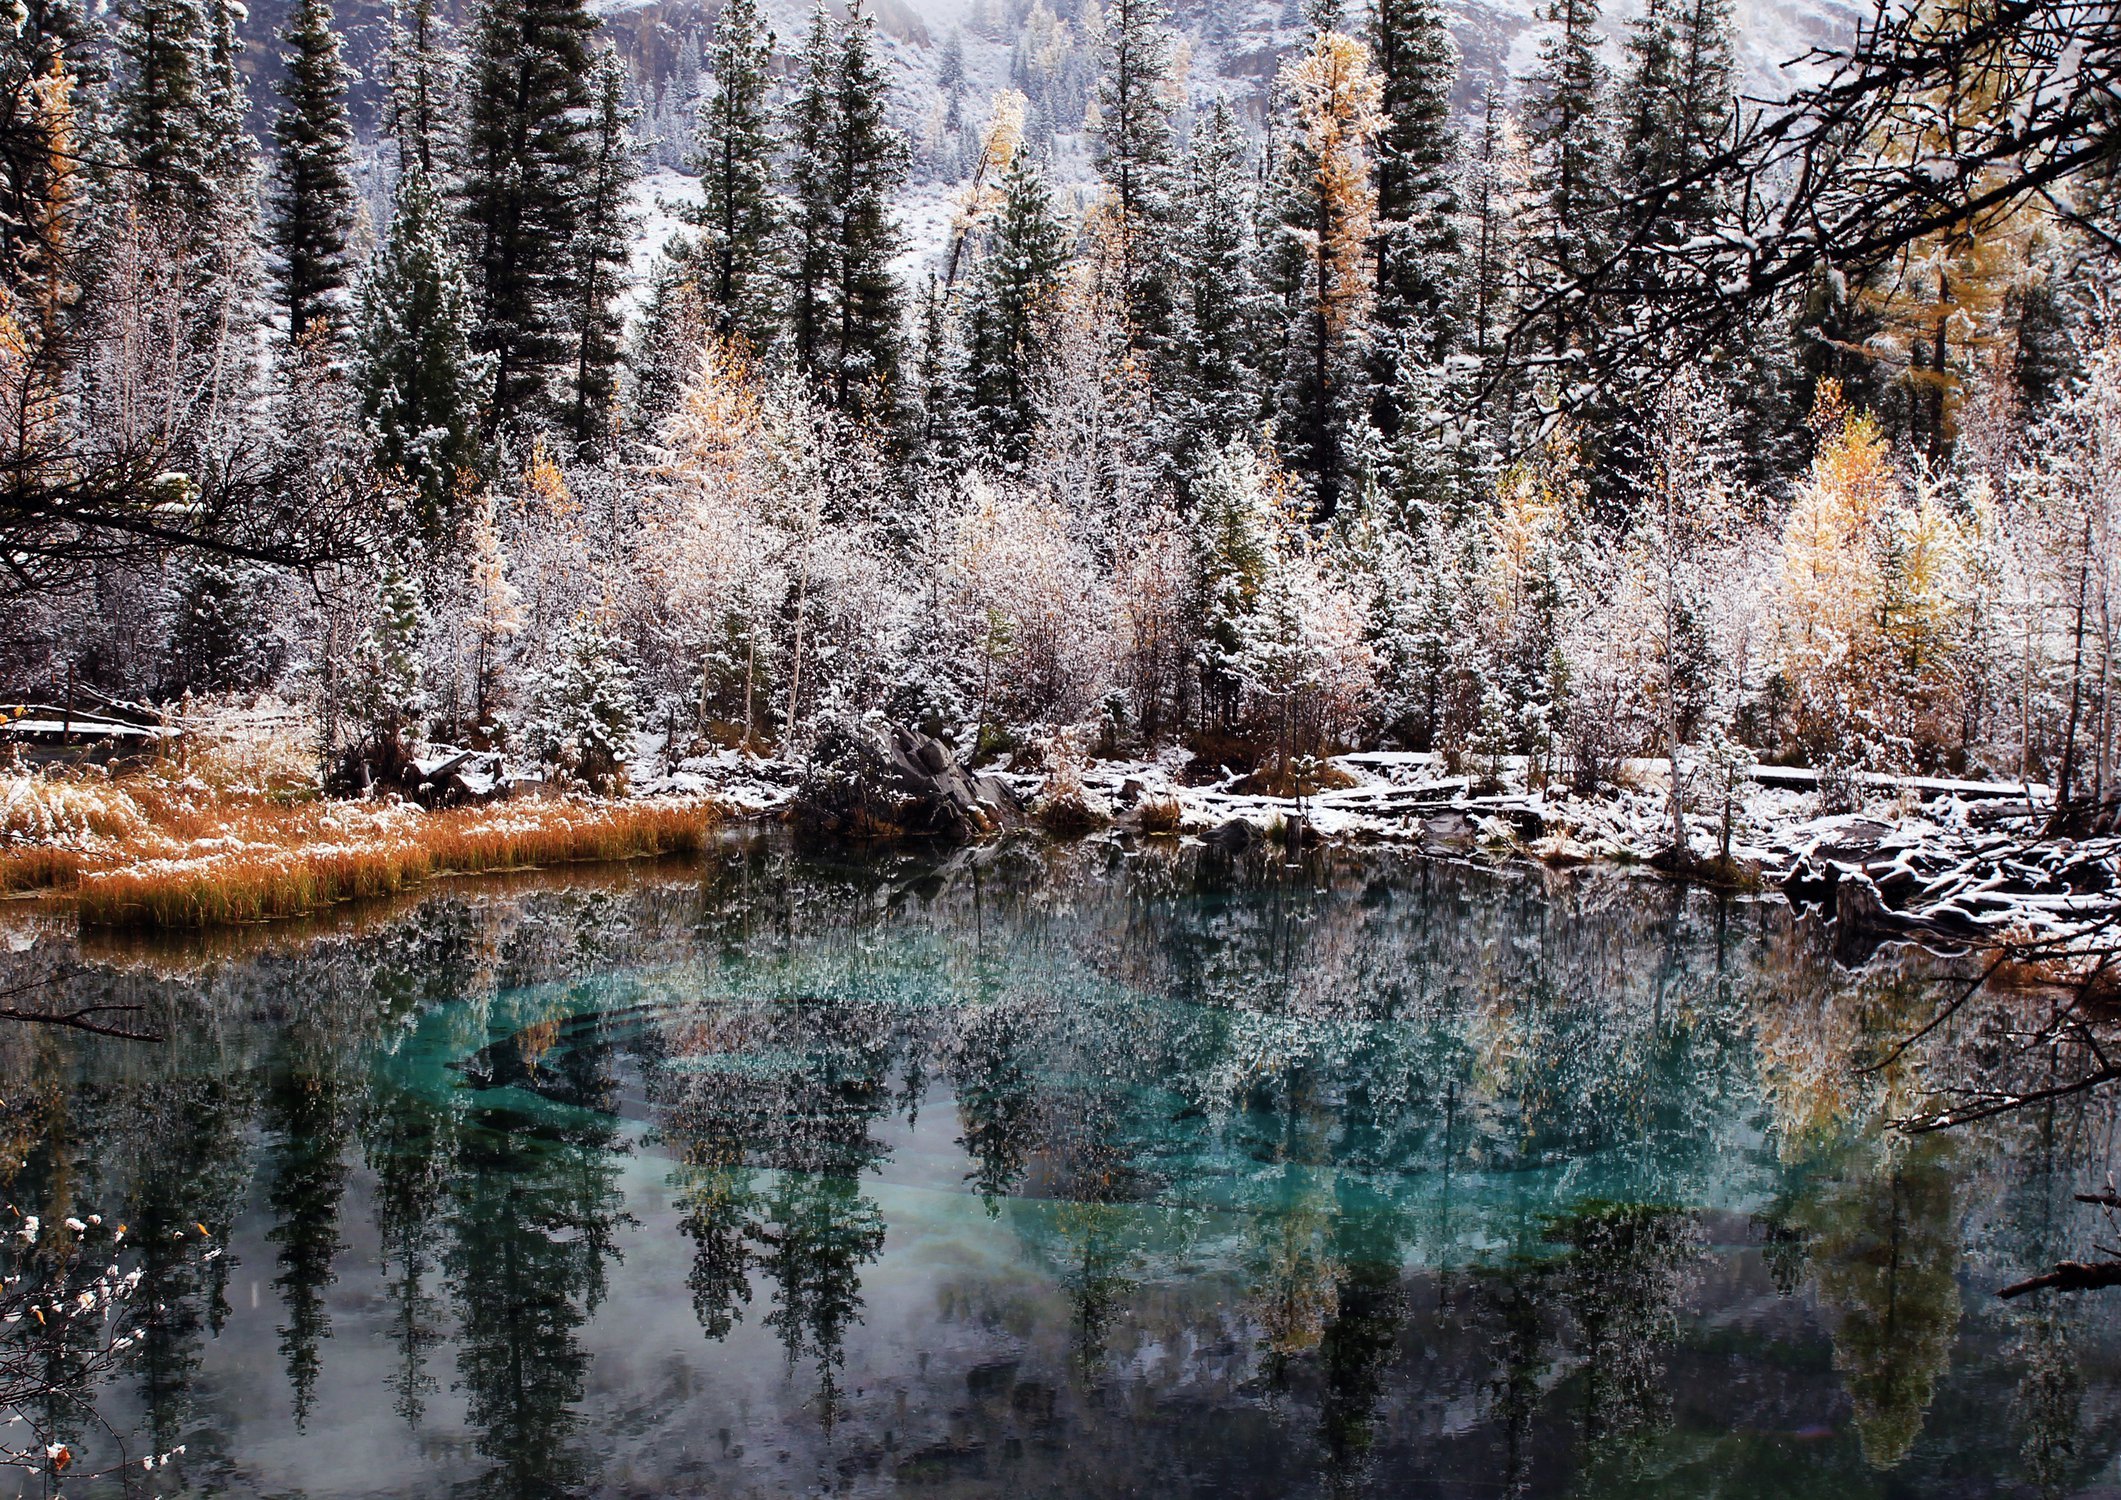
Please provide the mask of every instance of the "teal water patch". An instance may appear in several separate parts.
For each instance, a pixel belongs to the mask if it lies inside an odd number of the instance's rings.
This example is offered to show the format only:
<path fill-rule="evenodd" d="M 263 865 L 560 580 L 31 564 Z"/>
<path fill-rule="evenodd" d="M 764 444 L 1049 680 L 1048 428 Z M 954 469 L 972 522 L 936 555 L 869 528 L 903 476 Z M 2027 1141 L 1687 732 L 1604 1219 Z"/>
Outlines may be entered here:
<path fill-rule="evenodd" d="M 330 1495 L 952 1494 L 1183 1495 L 1981 1495 L 2084 1490 L 2121 1454 L 2120 1348 L 2100 1303 L 1998 1304 L 1989 1289 L 2096 1232 L 2074 1193 L 2104 1118 L 2087 1098 L 2046 1124 L 1909 1140 L 1884 1132 L 1885 1084 L 1856 1064 L 1920 1002 L 1936 965 L 1906 953 L 1850 973 L 1778 910 L 1642 882 L 1339 857 L 1297 869 L 1022 848 L 966 859 L 809 862 L 777 850 L 635 889 L 438 896 L 361 935 L 186 971 L 85 971 L 76 986 L 151 994 L 172 1040 L 157 1051 L 69 1039 L 18 1058 L 5 1090 L 21 1142 L 8 1193 L 49 1222 L 90 1204 L 153 1226 L 143 1344 L 98 1381 L 73 1434 L 84 1455 L 183 1448 L 158 1492 Z"/>

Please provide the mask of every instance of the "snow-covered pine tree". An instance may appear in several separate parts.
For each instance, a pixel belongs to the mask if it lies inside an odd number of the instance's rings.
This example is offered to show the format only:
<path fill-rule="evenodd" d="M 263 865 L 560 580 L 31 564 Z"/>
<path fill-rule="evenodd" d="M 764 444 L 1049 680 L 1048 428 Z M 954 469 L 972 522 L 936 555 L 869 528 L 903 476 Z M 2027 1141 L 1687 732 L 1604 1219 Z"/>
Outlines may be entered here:
<path fill-rule="evenodd" d="M 1232 441 L 1204 471 L 1195 484 L 1192 545 L 1194 617 L 1197 622 L 1201 712 L 1204 725 L 1226 730 L 1234 726 L 1241 704 L 1243 656 L 1249 620 L 1278 547 L 1284 481 L 1255 448 L 1242 441 Z"/>
<path fill-rule="evenodd" d="M 1676 246 L 1711 227 L 1729 186 L 1706 169 L 1726 140 L 1734 108 L 1735 61 L 1730 0 L 1652 0 L 1631 28 L 1627 47 L 1628 67 L 1620 89 L 1616 188 L 1624 207 L 1615 233 L 1635 236 L 1651 244 Z"/>
<path fill-rule="evenodd" d="M 206 0 L 206 46 L 202 80 L 202 99 L 199 123 L 202 133 L 202 157 L 218 226 L 237 225 L 246 236 L 254 233 L 259 170 L 257 146 L 248 124 L 249 96 L 247 77 L 241 66 L 244 44 L 241 27 L 248 13 L 243 0 Z"/>
<path fill-rule="evenodd" d="M 715 332 L 738 336 L 760 351 L 770 343 L 775 324 L 778 207 L 772 185 L 777 144 L 770 102 L 773 37 L 756 0 L 728 0 L 718 17 L 709 62 L 714 84 L 699 108 L 695 164 L 700 174 L 703 201 L 688 216 L 701 235 L 698 249 L 699 289 L 712 308 Z"/>
<path fill-rule="evenodd" d="M 571 370 L 568 331 L 575 287 L 575 254 L 594 113 L 589 37 L 598 24 L 583 0 L 482 0 L 474 26 L 461 159 L 463 217 L 479 307 L 474 347 L 491 357 L 493 389 L 485 420 L 489 434 L 532 415 L 555 395 L 553 382 Z"/>
<path fill-rule="evenodd" d="M 789 256 L 791 353 L 833 407 L 845 415 L 888 420 L 898 402 L 899 294 L 889 263 L 900 247 L 889 198 L 906 176 L 909 148 L 905 138 L 884 116 L 889 83 L 875 53 L 873 19 L 856 0 L 844 25 L 837 28 L 821 2 L 804 48 L 802 80 L 790 114 L 792 215 Z"/>
<path fill-rule="evenodd" d="M 1180 414 L 1174 456 L 1181 473 L 1191 473 L 1259 419 L 1261 413 L 1254 353 L 1261 313 L 1253 263 L 1253 179 L 1244 131 L 1226 102 L 1218 100 L 1195 128 L 1188 153 L 1177 212 L 1186 253 L 1174 259 L 1180 286 L 1175 338 L 1176 380 Z"/>
<path fill-rule="evenodd" d="M 787 283 L 786 312 L 790 354 L 801 369 L 814 370 L 823 360 L 831 314 L 829 279 L 833 261 L 834 214 L 830 159 L 835 125 L 833 23 L 823 0 L 815 5 L 797 67 L 797 86 L 784 111 L 784 133 L 789 155 L 787 166 L 788 217 L 784 229 L 788 247 L 781 268 Z"/>
<path fill-rule="evenodd" d="M 1468 161 L 1465 186 L 1467 323 L 1463 333 L 1464 346 L 1479 363 L 1488 384 L 1495 385 L 1501 373 L 1495 366 L 1511 313 L 1511 284 L 1517 256 L 1516 209 L 1526 181 L 1521 143 L 1507 112 L 1498 81 L 1491 81 L 1483 91 L 1478 135 Z"/>
<path fill-rule="evenodd" d="M 1283 280 L 1275 289 L 1286 321 L 1282 339 L 1281 436 L 1290 470 L 1306 484 L 1315 519 L 1332 518 L 1351 485 L 1368 417 L 1362 354 L 1374 293 L 1373 231 L 1376 205 L 1370 153 L 1382 124 L 1381 83 L 1363 43 L 1337 28 L 1330 6 L 1314 7 L 1314 31 L 1305 52 L 1284 65 L 1280 85 L 1293 119 L 1292 136 L 1281 162 L 1277 232 L 1282 246 L 1274 262 Z"/>
<path fill-rule="evenodd" d="M 114 40 L 117 60 L 116 117 L 111 130 L 138 200 L 152 208 L 193 211 L 204 205 L 210 187 L 202 116 L 205 105 L 208 21 L 205 0 L 131 0 L 119 10 Z"/>
<path fill-rule="evenodd" d="M 1540 47 L 1538 68 L 1528 82 L 1524 111 L 1532 160 L 1523 246 L 1531 278 L 1530 298 L 1547 304 L 1536 329 L 1560 384 L 1591 367 L 1590 347 L 1597 339 L 1592 310 L 1581 296 L 1568 295 L 1565 288 L 1591 270 L 1610 243 L 1613 190 L 1613 157 L 1607 121 L 1609 82 L 1597 0 L 1552 0 L 1545 17 L 1552 29 Z"/>
<path fill-rule="evenodd" d="M 1176 161 L 1173 85 L 1174 39 L 1163 0 L 1115 0 L 1106 8 L 1100 45 L 1102 70 L 1097 87 L 1095 161 L 1107 195 L 1097 237 L 1113 290 L 1125 309 L 1132 343 L 1160 355 L 1171 333 L 1170 234 Z"/>
<path fill-rule="evenodd" d="M 417 167 L 431 183 L 439 183 L 450 154 L 450 124 L 454 118 L 460 69 L 453 36 L 440 0 L 395 0 L 385 58 L 387 129 L 397 144 L 401 173 Z"/>
<path fill-rule="evenodd" d="M 593 117 L 586 171 L 580 185 L 580 203 L 573 250 L 570 337 L 574 355 L 567 415 L 569 433 L 578 444 L 593 448 L 611 438 L 624 320 L 616 301 L 628 265 L 632 227 L 628 210 L 630 189 L 638 174 L 629 122 L 626 64 L 608 46 L 598 55 L 593 82 Z"/>
<path fill-rule="evenodd" d="M 629 339 L 625 360 L 630 379 L 627 406 L 628 421 L 637 436 L 652 439 L 664 419 L 676 408 L 682 389 L 697 364 L 698 352 L 714 325 L 700 284 L 704 274 L 698 249 L 687 237 L 674 235 L 652 260 L 647 276 L 647 289 Z"/>
<path fill-rule="evenodd" d="M 373 606 L 345 677 L 350 714 L 361 735 L 343 779 L 364 785 L 375 776 L 394 777 L 415 750 L 428 709 L 422 641 L 426 628 L 425 602 L 416 572 L 394 549 L 385 549 L 374 584 Z"/>
<path fill-rule="evenodd" d="M 32 322 L 56 333 L 59 314 L 71 301 L 76 239 L 84 205 L 78 90 L 99 80 L 103 70 L 97 38 L 76 0 L 25 0 L 8 31 L 0 32 L 0 282 L 32 310 Z"/>
<path fill-rule="evenodd" d="M 1451 95 L 1457 79 L 1458 56 L 1439 0 L 1378 0 L 1372 35 L 1381 89 L 1383 123 L 1376 146 L 1376 324 L 1381 361 L 1377 373 L 1377 425 L 1389 437 L 1399 421 L 1392 398 L 1397 360 L 1405 356 L 1437 364 L 1454 349 L 1462 310 L 1460 213 L 1456 135 L 1451 122 Z"/>
<path fill-rule="evenodd" d="M 524 731 L 528 748 L 565 777 L 601 793 L 621 787 L 631 752 L 636 716 L 631 669 L 621 657 L 621 646 L 596 613 L 586 611 L 575 618 L 556 645 L 549 665 L 536 681 Z"/>
<path fill-rule="evenodd" d="M 285 73 L 279 87 L 282 102 L 273 128 L 280 155 L 270 232 L 288 337 L 299 342 L 315 328 L 327 340 L 335 338 L 346 322 L 343 293 L 348 283 L 347 246 L 354 218 L 351 154 L 352 133 L 347 113 L 347 82 L 329 0 L 298 0 L 283 35 Z"/>
<path fill-rule="evenodd" d="M 967 320 L 967 385 L 972 419 L 987 452 L 1008 467 L 1022 462 L 1037 415 L 1034 405 L 1035 376 L 1043 360 L 1069 251 L 1069 232 L 1055 215 L 1051 194 L 1042 176 L 1020 152 L 1001 182 L 1001 202 L 989 225 L 985 249 L 975 275 Z"/>
<path fill-rule="evenodd" d="M 954 135 L 961 130 L 963 123 L 962 108 L 966 77 L 962 29 L 954 25 L 945 41 L 937 65 L 936 84 L 945 101 L 945 113 L 942 125 L 946 134 Z"/>
<path fill-rule="evenodd" d="M 480 467 L 482 403 L 489 389 L 490 360 L 473 350 L 474 306 L 468 271 L 457 247 L 446 202 L 415 161 L 398 181 L 390 229 L 362 284 L 357 332 L 356 367 L 360 411 L 378 468 L 401 477 L 416 491 L 419 533 L 430 546 L 452 533 L 462 478 Z"/>

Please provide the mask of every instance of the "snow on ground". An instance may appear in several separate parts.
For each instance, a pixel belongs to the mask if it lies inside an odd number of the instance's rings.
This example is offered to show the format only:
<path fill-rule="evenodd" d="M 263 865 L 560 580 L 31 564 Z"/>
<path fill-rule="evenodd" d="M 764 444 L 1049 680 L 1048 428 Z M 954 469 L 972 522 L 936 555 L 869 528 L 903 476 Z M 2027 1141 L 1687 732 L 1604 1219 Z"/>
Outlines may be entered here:
<path fill-rule="evenodd" d="M 1731 855 L 1758 868 L 1762 884 L 1839 911 L 1834 888 L 1841 883 L 1876 900 L 1866 910 L 1872 931 L 1893 930 L 1946 942 L 2046 942 L 2077 951 L 2121 913 L 2121 836 L 2049 841 L 2036 822 L 2052 804 L 2048 789 L 1870 778 L 1854 811 L 1822 814 L 1819 793 L 1796 773 L 1768 772 L 1776 784 L 1743 783 L 1733 815 Z M 1667 772 L 1663 761 L 1629 761 L 1618 788 L 1581 798 L 1560 787 L 1528 788 L 1522 759 L 1504 764 L 1501 790 L 1483 790 L 1429 753 L 1371 751 L 1329 761 L 1350 784 L 1297 800 L 1240 790 L 1238 774 L 1191 786 L 1182 752 L 1156 761 L 1093 761 L 1080 777 L 1089 801 L 1119 815 L 1111 837 L 1138 831 L 1144 804 L 1176 808 L 1179 837 L 1228 844 L 1273 837 L 1297 824 L 1327 842 L 1391 845 L 1433 854 L 1536 859 L 1553 864 L 1651 861 L 1671 844 Z M 673 771 L 641 774 L 660 763 L 658 748 L 644 741 L 636 762 L 635 793 L 715 796 L 739 817 L 777 820 L 792 803 L 799 772 L 791 765 L 727 751 L 683 760 Z M 1719 853 L 1722 829 L 1715 809 L 1689 811 L 1689 847 L 1698 858 Z M 1038 803 L 1044 776 L 1003 770 L 1000 776 L 1029 807 Z"/>
<path fill-rule="evenodd" d="M 948 249 L 954 221 L 963 192 L 961 184 L 926 182 L 909 184 L 895 203 L 903 250 L 891 263 L 890 269 L 901 285 L 920 295 L 930 273 L 940 274 Z"/>
<path fill-rule="evenodd" d="M 628 208 L 633 220 L 628 277 L 621 298 L 623 314 L 629 321 L 637 314 L 649 290 L 653 264 L 666 243 L 685 229 L 682 211 L 703 201 L 702 185 L 697 177 L 665 168 L 646 173 L 634 185 Z"/>

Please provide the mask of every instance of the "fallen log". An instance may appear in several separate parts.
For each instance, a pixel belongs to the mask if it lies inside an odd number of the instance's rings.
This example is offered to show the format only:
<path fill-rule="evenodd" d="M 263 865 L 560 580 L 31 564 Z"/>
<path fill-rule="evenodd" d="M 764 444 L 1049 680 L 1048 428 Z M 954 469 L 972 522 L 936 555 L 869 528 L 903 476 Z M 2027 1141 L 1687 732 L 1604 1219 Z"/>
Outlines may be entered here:
<path fill-rule="evenodd" d="M 2084 1262 L 2067 1261 L 2059 1263 L 2050 1271 L 2004 1287 L 1996 1294 L 2003 1299 L 2011 1299 L 2044 1289 L 2070 1292 L 2101 1289 L 2121 1285 L 2121 1261 Z"/>

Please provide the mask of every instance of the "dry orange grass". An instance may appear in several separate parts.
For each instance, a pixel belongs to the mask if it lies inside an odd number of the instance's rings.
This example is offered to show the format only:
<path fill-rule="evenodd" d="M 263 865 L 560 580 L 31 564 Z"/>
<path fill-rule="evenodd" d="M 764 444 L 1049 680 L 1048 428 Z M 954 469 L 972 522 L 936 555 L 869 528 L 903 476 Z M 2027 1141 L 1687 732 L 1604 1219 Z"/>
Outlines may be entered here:
<path fill-rule="evenodd" d="M 121 834 L 88 833 L 60 842 L 20 842 L 0 852 L 0 890 L 64 889 L 74 892 L 83 924 L 96 926 L 193 927 L 295 916 L 341 901 L 395 894 L 436 876 L 697 851 L 719 818 L 713 805 L 693 798 L 610 804 L 549 800 L 429 813 L 400 803 L 341 803 L 210 792 L 196 784 L 161 784 L 140 788 L 132 798 L 140 819 Z"/>

